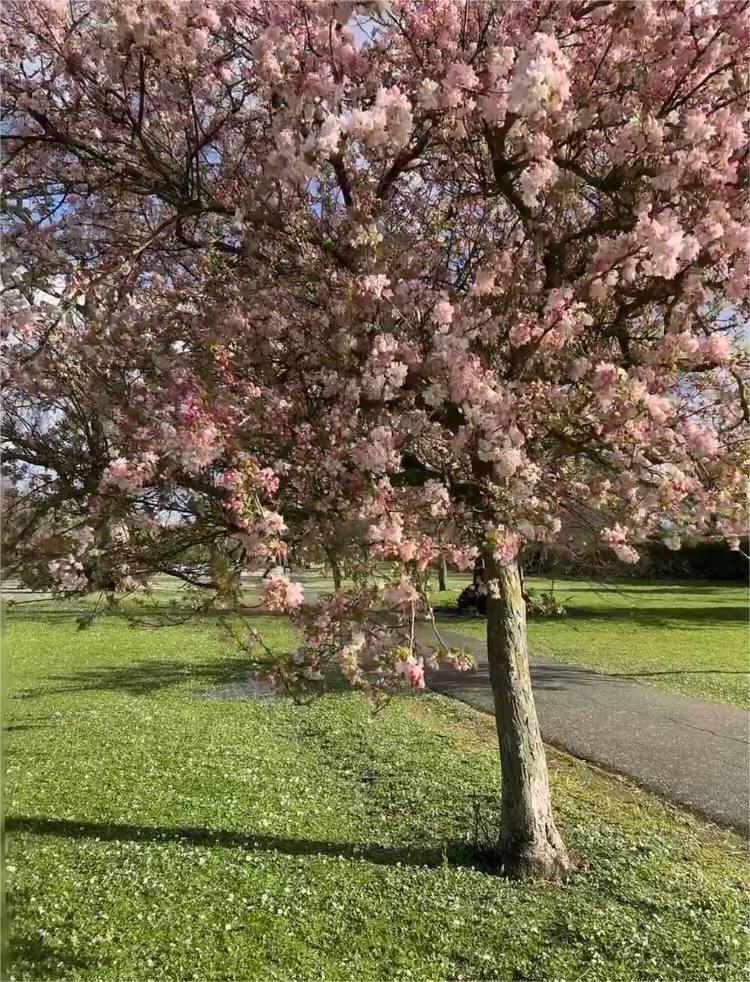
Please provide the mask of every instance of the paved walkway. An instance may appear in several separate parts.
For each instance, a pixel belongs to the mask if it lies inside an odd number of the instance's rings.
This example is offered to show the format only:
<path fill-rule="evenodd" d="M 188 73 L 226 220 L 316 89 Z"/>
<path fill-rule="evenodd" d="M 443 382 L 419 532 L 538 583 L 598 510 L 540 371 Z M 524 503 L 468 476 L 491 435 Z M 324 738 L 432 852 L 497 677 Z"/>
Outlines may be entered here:
<path fill-rule="evenodd" d="M 712 704 L 586 669 L 535 657 L 530 660 L 536 704 L 545 741 L 573 755 L 632 778 L 641 785 L 718 823 L 747 833 L 750 825 L 750 746 L 749 713 L 735 708 Z M 447 644 L 472 652 L 477 662 L 477 671 L 461 673 L 446 668 L 428 675 L 430 688 L 461 700 L 483 711 L 494 712 L 488 675 L 485 644 L 454 632 L 442 624 L 439 631 Z M 302 573 L 306 596 L 316 596 L 329 582 L 314 574 Z M 427 624 L 417 627 L 428 643 L 435 640 Z M 14 583 L 3 583 L 4 599 L 14 596 Z M 222 692 L 220 696 L 238 698 L 238 693 Z M 20 591 L 27 600 L 33 595 Z"/>
<path fill-rule="evenodd" d="M 747 833 L 750 795 L 750 745 L 748 712 L 736 708 L 712 704 L 590 670 L 535 657 L 530 660 L 535 699 L 544 740 L 573 755 L 635 779 L 641 785 L 717 823 Z M 485 645 L 441 626 L 441 635 L 448 644 L 472 652 L 477 662 L 477 670 L 463 673 L 444 668 L 429 674 L 429 687 L 480 709 L 493 712 Z M 419 626 L 427 639 L 428 626 Z"/>

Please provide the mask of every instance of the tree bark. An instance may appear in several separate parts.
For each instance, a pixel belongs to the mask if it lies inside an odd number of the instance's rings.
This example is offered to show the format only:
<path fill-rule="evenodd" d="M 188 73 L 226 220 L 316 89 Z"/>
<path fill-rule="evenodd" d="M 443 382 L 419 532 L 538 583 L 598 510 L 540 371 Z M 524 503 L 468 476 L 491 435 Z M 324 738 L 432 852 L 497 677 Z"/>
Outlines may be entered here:
<path fill-rule="evenodd" d="M 473 586 L 476 590 L 485 579 L 485 573 L 484 562 L 480 555 L 477 559 L 474 565 L 472 579 Z"/>
<path fill-rule="evenodd" d="M 447 563 L 444 555 L 440 556 L 438 571 L 438 581 L 439 591 L 444 592 L 447 588 L 446 584 L 447 572 Z"/>
<path fill-rule="evenodd" d="M 516 878 L 535 876 L 558 878 L 573 867 L 554 822 L 552 813 L 546 759 L 533 698 L 528 663 L 525 608 L 519 567 L 516 561 L 504 566 L 499 565 L 490 554 L 485 559 L 487 587 L 487 642 L 489 667 L 500 750 L 501 784 L 501 804 L 499 846 L 500 859 L 505 875 Z"/>
<path fill-rule="evenodd" d="M 335 590 L 338 591 L 341 589 L 342 580 L 339 562 L 335 554 L 332 550 L 326 549 L 326 555 L 331 569 Z"/>

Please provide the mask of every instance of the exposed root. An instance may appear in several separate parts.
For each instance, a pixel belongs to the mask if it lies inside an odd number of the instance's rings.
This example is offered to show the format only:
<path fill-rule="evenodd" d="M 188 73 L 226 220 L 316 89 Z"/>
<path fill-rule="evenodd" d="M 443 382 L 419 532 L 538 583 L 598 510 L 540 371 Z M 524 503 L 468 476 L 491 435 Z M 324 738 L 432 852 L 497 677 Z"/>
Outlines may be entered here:
<path fill-rule="evenodd" d="M 557 847 L 550 843 L 543 842 L 517 843 L 499 847 L 498 853 L 502 874 L 510 879 L 518 880 L 533 879 L 542 879 L 555 882 L 563 880 L 577 868 L 577 864 L 564 848 Z"/>

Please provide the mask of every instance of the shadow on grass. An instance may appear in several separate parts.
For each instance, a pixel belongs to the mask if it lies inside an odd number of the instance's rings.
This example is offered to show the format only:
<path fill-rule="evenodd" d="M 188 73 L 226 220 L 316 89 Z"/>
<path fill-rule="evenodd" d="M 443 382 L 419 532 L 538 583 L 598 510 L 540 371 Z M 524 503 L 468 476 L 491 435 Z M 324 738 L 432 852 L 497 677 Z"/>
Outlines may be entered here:
<path fill-rule="evenodd" d="M 695 675 L 730 675 L 747 676 L 747 672 L 720 669 L 618 673 L 605 673 L 563 663 L 531 664 L 531 677 L 534 690 L 563 691 L 581 687 L 622 685 L 642 677 L 665 675 L 670 676 Z M 483 663 L 472 672 L 459 672 L 450 668 L 443 668 L 436 672 L 429 673 L 430 687 L 445 695 L 461 697 L 468 690 L 485 694 L 487 701 L 491 701 L 492 693 L 487 664 Z"/>
<path fill-rule="evenodd" d="M 128 607 L 125 612 L 102 609 L 97 612 L 93 623 L 117 621 L 125 626 L 152 628 L 175 626 L 193 626 L 198 619 L 202 624 L 213 625 L 218 624 L 230 617 L 239 615 L 244 619 L 262 618 L 284 620 L 283 616 L 254 606 L 241 607 L 237 610 L 213 606 L 207 609 L 196 610 L 186 605 L 171 606 L 161 603 L 158 607 Z M 33 602 L 14 605 L 8 604 L 4 611 L 5 624 L 22 623 L 59 624 L 68 622 L 72 625 L 83 618 L 90 617 L 94 612 L 94 606 L 67 606 L 62 603 L 49 607 L 49 601 L 41 600 L 37 608 Z"/>
<path fill-rule="evenodd" d="M 494 866 L 490 850 L 460 842 L 424 847 L 401 845 L 386 845 L 286 838 L 241 831 L 198 827 L 144 826 L 129 824 L 109 824 L 25 816 L 9 817 L 5 820 L 5 831 L 76 839 L 91 839 L 104 842 L 172 842 L 182 845 L 237 849 L 259 852 L 278 853 L 291 856 L 323 856 L 369 862 L 380 865 L 403 865 L 437 867 L 447 864 L 492 870 Z"/>
<path fill-rule="evenodd" d="M 603 675 L 592 670 L 559 663 L 553 663 L 544 665 L 531 665 L 532 684 L 535 690 L 562 690 L 599 684 L 607 682 L 617 685 L 627 681 L 627 679 Z M 451 668 L 445 668 L 429 673 L 429 683 L 431 688 L 445 695 L 460 696 L 468 690 L 485 692 L 489 700 L 492 692 L 487 663 L 485 662 L 470 672 L 460 672 Z"/>
<path fill-rule="evenodd" d="M 207 662 L 194 662 L 169 659 L 152 660 L 146 659 L 124 665 L 106 665 L 66 675 L 53 675 L 42 685 L 9 693 L 11 699 L 26 700 L 54 694 L 99 691 L 117 691 L 138 697 L 189 682 L 200 682 L 198 696 L 213 699 L 258 699 L 263 701 L 284 697 L 283 693 L 270 692 L 253 674 L 253 667 L 245 658 L 226 658 Z M 531 666 L 532 681 L 535 689 L 557 690 L 608 683 L 620 684 L 639 677 L 666 675 L 747 675 L 747 672 L 716 669 L 675 671 L 600 673 L 586 668 L 559 663 Z M 467 687 L 491 690 L 487 667 L 485 663 L 469 673 L 446 668 L 430 675 L 435 688 L 445 694 L 452 694 Z M 329 672 L 321 689 L 329 693 L 350 692 L 351 686 L 337 673 Z M 43 723 L 21 723 L 4 727 L 6 731 L 43 728 Z"/>
<path fill-rule="evenodd" d="M 687 607 L 680 606 L 647 608 L 621 606 L 603 607 L 568 606 L 564 617 L 529 615 L 529 623 L 533 625 L 541 623 L 575 627 L 575 621 L 611 623 L 620 621 L 656 630 L 667 629 L 709 630 L 713 627 L 731 624 L 748 624 L 750 617 L 750 607 L 737 605 L 733 606 Z M 477 613 L 460 611 L 455 607 L 445 606 L 435 608 L 435 612 L 447 625 L 480 624 L 485 622 L 485 616 Z M 560 599 L 564 603 L 565 596 L 563 592 Z"/>
<path fill-rule="evenodd" d="M 750 671 L 746 670 L 712 669 L 692 669 L 686 670 L 675 669 L 671 670 L 612 673 L 608 673 L 614 678 L 624 678 L 628 679 L 632 678 L 670 676 L 699 675 L 703 676 L 720 675 L 725 675 L 748 676 Z"/>
<path fill-rule="evenodd" d="M 206 662 L 183 661 L 176 659 L 145 659 L 123 665 L 105 665 L 83 670 L 67 675 L 50 675 L 44 685 L 8 693 L 11 699 L 28 699 L 53 694 L 94 691 L 117 690 L 133 695 L 144 695 L 172 686 L 198 680 L 210 688 L 246 682 L 253 668 L 246 658 L 225 658 Z"/>
<path fill-rule="evenodd" d="M 82 971 L 91 965 L 90 961 L 79 955 L 75 955 L 67 949 L 52 947 L 39 938 L 28 934 L 10 936 L 2 968 L 4 978 L 12 978 L 14 970 L 18 972 L 24 964 L 32 967 L 34 973 L 23 977 L 38 979 L 69 979 L 80 977 Z"/>
<path fill-rule="evenodd" d="M 2 732 L 8 733 L 20 731 L 25 731 L 48 728 L 50 724 L 46 723 L 21 723 L 17 724 L 10 724 L 2 727 Z"/>
<path fill-rule="evenodd" d="M 670 627 L 704 630 L 727 623 L 747 623 L 750 611 L 747 606 L 732 606 L 688 607 L 677 606 L 673 607 L 660 606 L 656 608 L 623 607 L 603 608 L 576 607 L 572 606 L 567 608 L 566 618 L 570 620 L 605 621 L 623 621 L 640 626 L 657 629 Z"/>
<path fill-rule="evenodd" d="M 91 965 L 91 960 L 82 953 L 72 951 L 73 946 L 47 941 L 43 922 L 39 920 L 40 928 L 37 932 L 19 922 L 23 912 L 34 911 L 33 918 L 37 922 L 35 909 L 38 903 L 28 889 L 15 885 L 6 892 L 6 900 L 2 952 L 0 959 L 0 976 L 3 980 L 15 978 L 42 979 L 68 979 L 80 978 Z"/>
<path fill-rule="evenodd" d="M 95 691 L 118 691 L 135 696 L 147 695 L 173 686 L 199 682 L 195 696 L 199 698 L 224 700 L 241 699 L 255 699 L 266 702 L 289 697 L 283 688 L 275 689 L 263 680 L 263 668 L 243 657 L 226 658 L 204 662 L 198 662 L 173 659 L 143 659 L 123 665 L 102 665 L 65 675 L 49 675 L 43 684 L 30 688 L 11 691 L 8 697 L 15 700 L 28 700 L 49 695 L 79 693 Z M 331 669 L 325 673 L 325 680 L 312 693 L 323 693 L 351 692 L 351 684 L 338 672 Z M 31 728 L 37 724 L 19 724 L 18 728 Z"/>
<path fill-rule="evenodd" d="M 695 592 L 720 594 L 727 590 L 736 590 L 746 585 L 741 581 L 672 581 L 664 582 L 644 580 L 592 579 L 582 579 L 574 580 L 564 577 L 535 577 L 528 577 L 528 584 L 532 590 L 547 588 L 554 582 L 558 593 L 590 593 L 594 592 L 631 595 L 636 598 L 651 594 L 662 596 L 674 593 L 677 597 L 682 594 Z"/>

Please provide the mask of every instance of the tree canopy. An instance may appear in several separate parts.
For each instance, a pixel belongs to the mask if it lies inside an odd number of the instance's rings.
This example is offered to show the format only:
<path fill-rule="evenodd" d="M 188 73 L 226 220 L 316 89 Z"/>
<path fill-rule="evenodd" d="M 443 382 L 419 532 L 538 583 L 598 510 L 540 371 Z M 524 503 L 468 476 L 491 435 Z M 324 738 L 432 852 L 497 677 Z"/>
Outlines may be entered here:
<path fill-rule="evenodd" d="M 4 114 L 6 566 L 29 582 L 66 593 L 133 588 L 159 570 L 180 571 L 181 556 L 198 545 L 213 554 L 211 572 L 197 580 L 236 597 L 242 568 L 284 550 L 288 525 L 303 548 L 334 551 L 355 584 L 301 612 L 302 590 L 282 575 L 270 578 L 265 603 L 302 619 L 306 639 L 297 656 L 268 666 L 280 678 L 316 678 L 328 661 L 360 681 L 362 656 L 422 686 L 423 658 L 412 629 L 415 610 L 426 609 L 425 569 L 442 554 L 466 569 L 482 551 L 503 566 L 534 542 L 606 548 L 632 563 L 640 540 L 710 533 L 733 540 L 742 529 L 747 398 L 738 339 L 747 311 L 748 273 L 746 95 L 747 4 L 743 2 L 456 2 L 327 3 L 196 0 L 7 0 L 2 9 Z"/>

